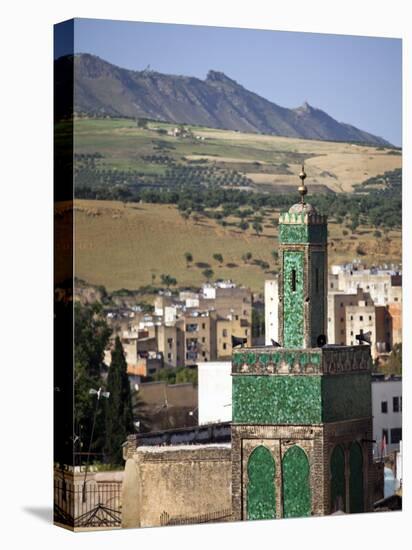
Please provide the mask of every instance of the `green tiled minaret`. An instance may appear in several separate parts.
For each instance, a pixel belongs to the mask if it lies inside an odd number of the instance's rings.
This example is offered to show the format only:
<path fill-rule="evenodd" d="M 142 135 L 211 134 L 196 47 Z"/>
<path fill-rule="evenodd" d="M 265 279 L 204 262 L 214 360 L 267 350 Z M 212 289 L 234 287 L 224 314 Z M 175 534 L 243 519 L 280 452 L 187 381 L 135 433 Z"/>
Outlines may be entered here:
<path fill-rule="evenodd" d="M 280 215 L 279 226 L 280 269 L 279 282 L 279 346 L 269 346 L 234 349 L 232 357 L 232 498 L 233 520 L 249 520 L 329 514 L 339 510 L 346 512 L 370 511 L 373 495 L 374 468 L 372 460 L 371 363 L 370 347 L 366 345 L 348 346 L 326 345 L 327 321 L 327 217 L 319 214 L 314 207 L 306 203 L 305 170 L 301 167 L 299 192 L 302 200 Z"/>
<path fill-rule="evenodd" d="M 326 335 L 327 281 L 327 218 L 318 214 L 314 207 L 304 202 L 304 198 L 307 192 L 305 181 L 306 175 L 303 166 L 300 176 L 302 182 L 299 188 L 301 196 L 301 202 L 292 206 L 287 212 L 281 214 L 279 221 L 280 259 L 281 270 L 279 280 L 279 333 L 280 343 L 285 347 L 317 347 L 319 336 Z"/>

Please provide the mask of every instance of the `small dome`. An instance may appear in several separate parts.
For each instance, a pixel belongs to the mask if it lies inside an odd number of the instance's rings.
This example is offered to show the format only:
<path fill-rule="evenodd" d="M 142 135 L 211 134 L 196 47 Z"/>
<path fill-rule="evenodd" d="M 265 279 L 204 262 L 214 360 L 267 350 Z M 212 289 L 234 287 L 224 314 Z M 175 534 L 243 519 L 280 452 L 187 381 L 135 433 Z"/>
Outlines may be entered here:
<path fill-rule="evenodd" d="M 317 214 L 317 210 L 311 205 L 307 203 L 301 204 L 303 203 L 297 203 L 290 207 L 289 212 L 290 213 L 304 213 L 309 215 L 313 215 Z"/>

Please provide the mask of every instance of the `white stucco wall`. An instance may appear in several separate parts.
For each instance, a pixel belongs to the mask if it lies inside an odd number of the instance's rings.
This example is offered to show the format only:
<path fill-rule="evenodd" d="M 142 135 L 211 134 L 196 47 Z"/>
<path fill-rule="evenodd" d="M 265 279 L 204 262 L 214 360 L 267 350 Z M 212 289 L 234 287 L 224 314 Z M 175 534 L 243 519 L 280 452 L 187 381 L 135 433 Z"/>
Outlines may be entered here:
<path fill-rule="evenodd" d="M 265 345 L 269 346 L 272 345 L 271 340 L 278 341 L 278 309 L 279 305 L 278 292 L 278 279 L 272 279 L 270 280 L 266 280 L 264 289 L 265 293 Z"/>
<path fill-rule="evenodd" d="M 231 361 L 223 362 L 202 362 L 198 363 L 198 419 L 199 425 L 218 422 L 231 421 L 232 412 L 231 373 Z"/>

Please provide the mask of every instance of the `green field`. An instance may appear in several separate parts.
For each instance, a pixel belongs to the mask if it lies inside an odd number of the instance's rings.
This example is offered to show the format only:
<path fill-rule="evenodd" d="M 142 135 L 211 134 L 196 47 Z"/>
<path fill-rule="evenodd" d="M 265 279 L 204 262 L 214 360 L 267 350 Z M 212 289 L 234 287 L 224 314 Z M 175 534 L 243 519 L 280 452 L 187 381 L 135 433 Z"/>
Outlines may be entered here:
<path fill-rule="evenodd" d="M 103 170 L 138 172 L 147 184 L 157 184 L 156 175 L 164 175 L 167 166 L 196 168 L 200 166 L 216 172 L 218 182 L 225 184 L 236 187 L 238 179 L 231 174 L 236 172 L 244 176 L 256 191 L 277 192 L 294 189 L 302 161 L 305 161 L 309 184 L 314 191 L 350 192 L 357 185 L 368 179 L 401 167 L 402 159 L 400 152 L 390 148 L 368 146 L 345 143 L 298 139 L 187 126 L 187 135 L 176 137 L 164 133 L 175 128 L 172 124 L 149 122 L 147 128 L 138 128 L 135 121 L 124 119 L 77 119 L 74 124 L 76 156 L 98 153 L 103 156 L 94 162 L 93 170 L 98 174 Z M 153 155 L 169 157 L 167 163 L 152 162 L 146 158 Z M 85 162 L 77 157 L 76 163 L 79 170 L 85 167 Z M 60 125 L 63 133 L 65 125 Z"/>

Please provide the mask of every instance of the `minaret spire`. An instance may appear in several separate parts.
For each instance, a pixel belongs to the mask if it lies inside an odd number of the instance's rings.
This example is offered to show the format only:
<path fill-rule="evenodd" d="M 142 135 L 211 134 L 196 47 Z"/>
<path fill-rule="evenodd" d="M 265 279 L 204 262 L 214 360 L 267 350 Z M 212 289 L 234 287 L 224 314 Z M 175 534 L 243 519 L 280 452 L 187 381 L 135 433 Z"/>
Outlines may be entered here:
<path fill-rule="evenodd" d="M 304 196 L 306 195 L 308 191 L 306 186 L 305 185 L 305 178 L 307 177 L 304 169 L 304 165 L 302 162 L 302 168 L 299 177 L 301 179 L 301 183 L 298 189 L 299 192 L 301 196 L 301 201 L 302 207 L 305 203 L 304 200 Z"/>

